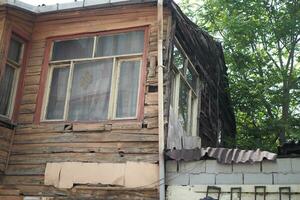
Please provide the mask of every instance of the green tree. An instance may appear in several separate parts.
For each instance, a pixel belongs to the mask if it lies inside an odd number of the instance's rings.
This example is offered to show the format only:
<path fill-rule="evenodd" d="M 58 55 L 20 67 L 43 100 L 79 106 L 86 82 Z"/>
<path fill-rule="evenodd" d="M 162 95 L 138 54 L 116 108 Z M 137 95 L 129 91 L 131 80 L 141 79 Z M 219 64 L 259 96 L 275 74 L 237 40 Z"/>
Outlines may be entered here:
<path fill-rule="evenodd" d="M 300 24 L 300 0 L 205 0 L 199 3 L 192 0 L 182 0 L 181 6 L 186 14 L 196 23 L 201 27 L 220 40 L 223 44 L 226 62 L 229 69 L 230 90 L 232 97 L 237 120 L 237 145 L 241 148 L 258 148 L 275 151 L 278 144 L 282 144 L 288 139 L 300 139 L 300 133 Z"/>

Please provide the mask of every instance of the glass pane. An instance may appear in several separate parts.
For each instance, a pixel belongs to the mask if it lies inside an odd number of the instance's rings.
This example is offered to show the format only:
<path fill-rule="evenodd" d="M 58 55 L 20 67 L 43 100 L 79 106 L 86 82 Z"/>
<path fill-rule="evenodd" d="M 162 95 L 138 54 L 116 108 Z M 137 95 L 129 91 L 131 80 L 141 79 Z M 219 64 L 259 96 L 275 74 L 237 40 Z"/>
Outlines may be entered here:
<path fill-rule="evenodd" d="M 142 53 L 144 48 L 144 31 L 135 31 L 133 32 L 123 33 L 115 35 L 106 36 L 102 36 L 98 37 L 97 42 L 97 48 L 95 57 L 109 56 L 116 55 L 130 54 L 137 53 Z"/>
<path fill-rule="evenodd" d="M 180 83 L 179 100 L 179 109 L 178 113 L 179 115 L 179 120 L 181 123 L 185 131 L 187 131 L 188 121 L 188 116 L 189 98 L 189 89 L 187 85 L 186 85 L 184 80 L 180 79 Z"/>
<path fill-rule="evenodd" d="M 8 54 L 8 59 L 17 62 L 15 63 L 19 63 L 22 49 L 22 43 L 13 38 L 12 38 L 10 42 L 10 44 Z"/>
<path fill-rule="evenodd" d="M 69 67 L 64 67 L 66 68 L 54 68 L 53 71 L 51 85 L 49 96 L 48 104 L 47 108 L 46 119 L 63 119 L 64 113 L 66 95 L 68 82 L 69 72 Z"/>
<path fill-rule="evenodd" d="M 137 100 L 139 84 L 140 61 L 125 61 L 121 63 L 120 69 L 120 73 L 118 87 L 117 105 L 116 116 L 118 118 L 135 117 L 136 115 Z"/>
<path fill-rule="evenodd" d="M 196 91 L 197 81 L 197 76 L 191 68 L 190 63 L 188 69 L 187 67 L 186 76 L 187 80 L 191 86 L 194 90 L 195 91 Z"/>
<path fill-rule="evenodd" d="M 84 121 L 90 120 L 97 121 L 107 119 L 107 115 L 108 111 L 110 96 L 111 82 L 113 63 L 113 59 L 105 59 L 107 60 L 83 62 L 78 63 L 74 66 L 74 70 L 71 93 L 69 105 L 68 119 L 75 121 L 79 120 Z"/>
<path fill-rule="evenodd" d="M 5 71 L 0 82 L 0 114 L 3 115 L 7 116 L 9 113 L 9 107 L 11 103 L 12 99 L 11 98 L 13 90 L 14 79 L 15 75 L 15 69 L 12 67 L 8 65 L 6 65 Z"/>
<path fill-rule="evenodd" d="M 185 60 L 183 55 L 181 51 L 175 46 L 177 45 L 174 45 L 173 56 L 173 64 L 181 71 L 183 71 L 184 65 Z"/>
<path fill-rule="evenodd" d="M 94 38 L 85 38 L 81 39 L 69 40 L 54 42 L 53 48 L 52 59 L 52 60 L 56 61 L 57 60 L 66 60 L 80 58 L 91 58 L 92 56 L 93 48 Z"/>

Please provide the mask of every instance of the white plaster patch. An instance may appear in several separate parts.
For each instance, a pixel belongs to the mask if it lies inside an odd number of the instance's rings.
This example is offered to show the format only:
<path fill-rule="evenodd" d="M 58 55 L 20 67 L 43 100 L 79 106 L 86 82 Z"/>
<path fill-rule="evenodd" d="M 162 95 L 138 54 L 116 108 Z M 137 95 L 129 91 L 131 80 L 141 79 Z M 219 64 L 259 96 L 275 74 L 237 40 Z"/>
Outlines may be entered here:
<path fill-rule="evenodd" d="M 159 179 L 158 170 L 159 172 L 158 165 L 149 163 L 138 162 L 116 163 L 92 163 L 70 162 L 64 162 L 62 163 L 47 163 L 45 174 L 45 179 L 44 181 L 45 185 L 52 185 L 58 188 L 72 188 L 74 184 L 97 184 L 110 185 L 121 186 L 130 188 L 139 187 L 148 188 L 152 188 L 156 186 Z"/>

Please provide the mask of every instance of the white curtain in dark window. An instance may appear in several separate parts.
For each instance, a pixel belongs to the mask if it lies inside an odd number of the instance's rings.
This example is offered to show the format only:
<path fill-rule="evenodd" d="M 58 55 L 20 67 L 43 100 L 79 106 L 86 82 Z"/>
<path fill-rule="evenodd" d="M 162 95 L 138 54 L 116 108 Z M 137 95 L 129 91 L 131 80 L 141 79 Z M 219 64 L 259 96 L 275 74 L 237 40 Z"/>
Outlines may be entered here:
<path fill-rule="evenodd" d="M 107 119 L 107 115 L 108 111 L 110 94 L 113 60 L 111 59 L 104 59 L 106 60 L 84 62 L 75 64 L 74 69 L 73 77 L 72 86 L 69 105 L 69 110 L 68 119 L 74 121 L 88 121 L 86 120 L 97 121 Z"/>
<path fill-rule="evenodd" d="M 106 36 L 102 36 L 98 37 L 97 42 L 96 57 L 106 56 L 119 55 L 138 53 L 142 53 L 143 52 L 144 44 L 144 31 L 135 31 L 133 32 L 123 33 L 114 35 Z"/>
<path fill-rule="evenodd" d="M 46 119 L 63 119 L 64 113 L 66 95 L 68 82 L 69 72 L 69 67 L 64 67 L 66 68 L 54 68 L 53 71 L 51 85 L 49 96 L 49 100 L 48 102 Z"/>
<path fill-rule="evenodd" d="M 80 39 L 62 41 L 58 41 L 54 43 L 53 47 L 52 60 L 56 61 L 57 60 L 65 60 L 83 58 L 91 58 L 93 50 L 94 38 L 84 38 Z"/>
<path fill-rule="evenodd" d="M 138 93 L 139 81 L 140 61 L 134 60 L 136 61 L 125 61 L 121 63 L 120 68 L 119 80 L 118 89 L 117 103 L 116 116 L 117 118 L 134 117 L 136 116 L 137 99 Z"/>
<path fill-rule="evenodd" d="M 13 88 L 14 79 L 15 75 L 15 69 L 12 67 L 8 65 L 6 65 L 5 71 L 0 82 L 0 114 L 3 115 L 7 116 L 9 111 L 9 107 L 11 103 L 12 99 L 11 99 Z"/>

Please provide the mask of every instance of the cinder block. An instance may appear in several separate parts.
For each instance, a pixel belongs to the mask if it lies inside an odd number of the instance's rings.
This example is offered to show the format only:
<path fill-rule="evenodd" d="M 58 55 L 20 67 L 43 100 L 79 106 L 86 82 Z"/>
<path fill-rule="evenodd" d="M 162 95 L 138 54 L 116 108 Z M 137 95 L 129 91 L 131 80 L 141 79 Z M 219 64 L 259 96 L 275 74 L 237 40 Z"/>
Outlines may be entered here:
<path fill-rule="evenodd" d="M 233 174 L 217 174 L 216 177 L 216 184 L 243 184 L 243 174 L 231 173 Z"/>
<path fill-rule="evenodd" d="M 205 171 L 205 161 L 195 161 L 191 162 L 180 162 L 179 165 L 179 172 L 184 173 L 204 173 Z"/>
<path fill-rule="evenodd" d="M 255 173 L 248 173 L 244 174 L 244 184 L 256 185 L 259 184 L 270 184 L 268 185 L 272 184 L 273 180 L 273 178 L 272 174 Z"/>
<path fill-rule="evenodd" d="M 300 172 L 300 158 L 292 158 L 291 161 L 292 168 L 292 172 Z"/>
<path fill-rule="evenodd" d="M 274 184 L 300 184 L 300 174 L 290 174 L 292 173 L 285 174 L 281 173 L 277 173 L 273 175 L 274 177 Z"/>
<path fill-rule="evenodd" d="M 85 0 L 84 5 L 85 6 L 93 6 L 105 4 L 109 4 L 110 2 L 110 0 Z"/>
<path fill-rule="evenodd" d="M 281 159 L 277 159 L 274 163 L 274 161 L 263 161 L 262 164 L 262 172 L 271 173 L 271 172 L 275 172 L 279 173 L 282 172 L 286 173 L 287 172 L 291 172 L 292 170 L 291 163 L 291 159 L 289 158 L 279 158 Z"/>
<path fill-rule="evenodd" d="M 248 163 L 244 163 L 246 164 L 233 164 L 233 172 L 240 172 L 255 173 L 260 173 L 261 171 L 261 164 L 259 163 L 252 163 L 254 164 Z"/>
<path fill-rule="evenodd" d="M 175 161 L 167 161 L 166 164 L 166 170 L 167 174 L 169 172 L 177 172 L 177 162 Z"/>
<path fill-rule="evenodd" d="M 190 179 L 189 174 L 175 173 L 167 173 L 166 176 L 166 184 L 169 185 L 189 185 L 190 181 Z"/>
<path fill-rule="evenodd" d="M 58 9 L 61 10 L 76 8 L 84 7 L 83 6 L 83 1 L 73 1 L 75 2 L 67 3 L 61 3 L 58 5 Z"/>
<path fill-rule="evenodd" d="M 216 162 L 218 161 L 214 160 L 206 160 L 206 172 L 209 173 L 232 173 L 232 165 L 230 164 L 220 164 Z"/>
<path fill-rule="evenodd" d="M 216 175 L 214 174 L 202 173 L 200 174 L 191 174 L 190 177 L 190 185 L 214 185 L 215 183 L 215 177 Z"/>

